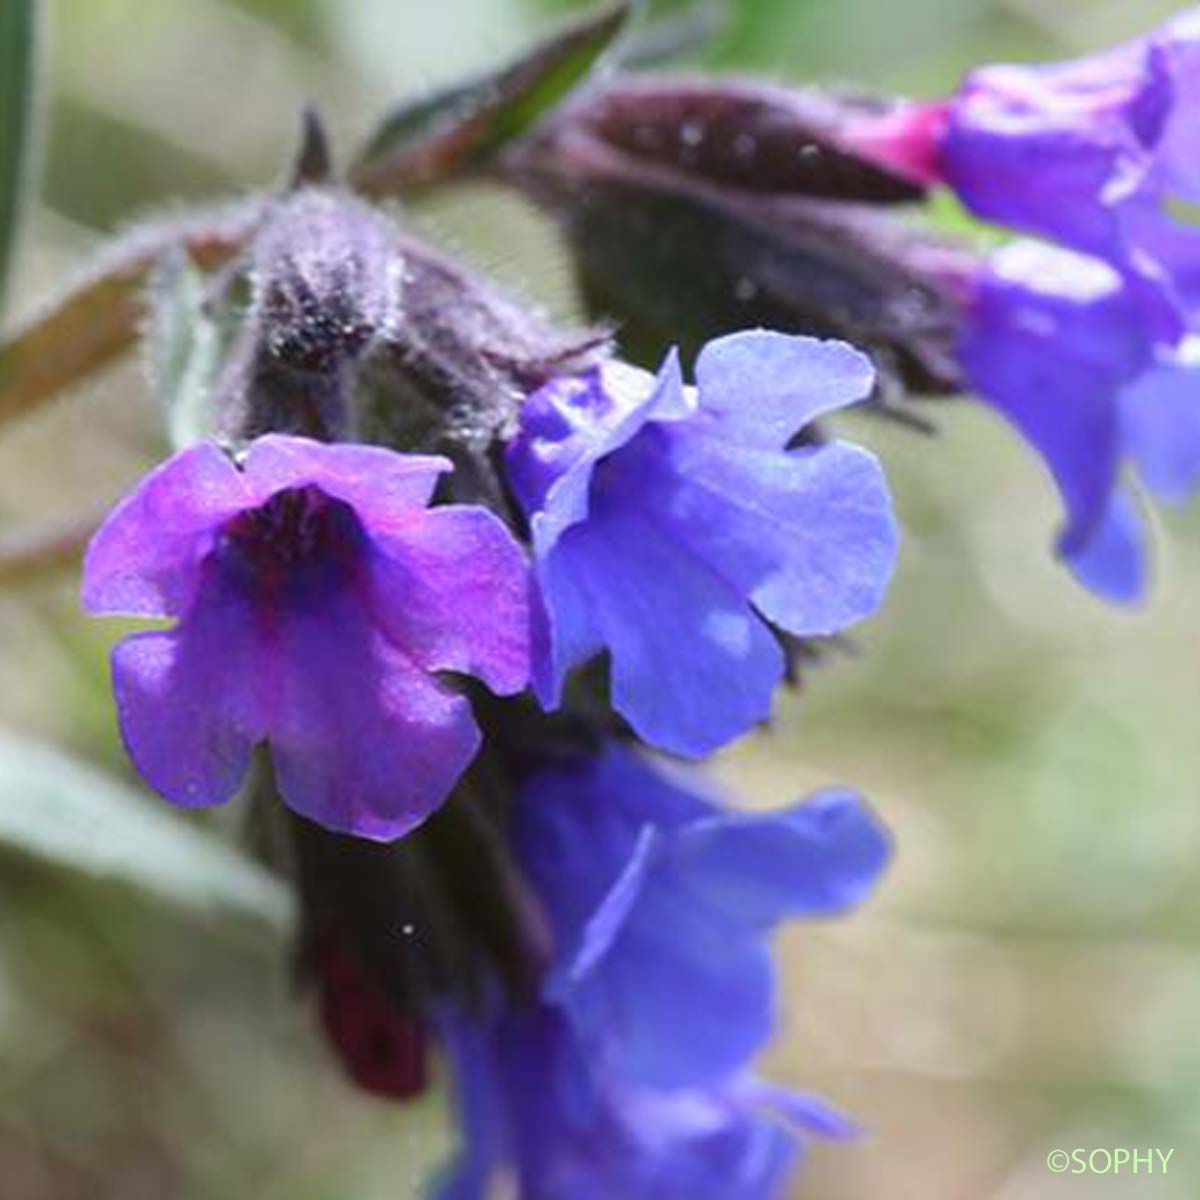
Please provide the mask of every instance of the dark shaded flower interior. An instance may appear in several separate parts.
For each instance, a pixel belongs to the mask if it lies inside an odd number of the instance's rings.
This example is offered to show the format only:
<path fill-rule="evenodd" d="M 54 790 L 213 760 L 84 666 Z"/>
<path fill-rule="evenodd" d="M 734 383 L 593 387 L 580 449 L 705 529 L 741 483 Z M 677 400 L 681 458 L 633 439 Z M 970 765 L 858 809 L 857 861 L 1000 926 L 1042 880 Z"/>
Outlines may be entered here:
<path fill-rule="evenodd" d="M 216 551 L 225 567 L 236 572 L 259 591 L 275 595 L 300 585 L 307 587 L 322 579 L 327 585 L 346 583 L 355 575 L 367 540 L 361 521 L 351 505 L 330 496 L 313 484 L 281 490 L 259 507 L 243 511 L 226 524 L 218 538 Z"/>

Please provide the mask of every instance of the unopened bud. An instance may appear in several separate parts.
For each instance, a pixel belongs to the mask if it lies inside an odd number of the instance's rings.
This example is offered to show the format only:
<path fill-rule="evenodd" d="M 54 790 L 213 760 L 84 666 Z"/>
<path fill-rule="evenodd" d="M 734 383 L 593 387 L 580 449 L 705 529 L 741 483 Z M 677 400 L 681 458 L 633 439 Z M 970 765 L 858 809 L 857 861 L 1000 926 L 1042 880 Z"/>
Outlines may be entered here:
<path fill-rule="evenodd" d="M 841 140 L 840 131 L 847 124 L 879 119 L 891 109 L 884 101 L 729 80 L 632 78 L 618 80 L 574 107 L 566 122 L 613 148 L 648 164 L 676 170 L 698 180 L 755 193 L 875 203 L 913 202 L 922 198 L 923 189 L 910 173 L 892 170 L 887 164 L 861 155 Z"/>
<path fill-rule="evenodd" d="M 640 359 L 654 361 L 673 342 L 693 351 L 710 338 L 741 328 L 758 326 L 847 340 L 873 353 L 884 390 L 934 394 L 957 391 L 961 380 L 955 357 L 963 305 L 980 263 L 972 252 L 917 228 L 893 214 L 895 200 L 921 196 L 920 188 L 848 154 L 817 120 L 784 122 L 784 109 L 738 90 L 657 93 L 640 83 L 617 90 L 613 99 L 592 98 L 557 125 L 513 148 L 503 162 L 504 175 L 558 216 L 574 252 L 583 290 L 594 312 L 621 320 L 626 349 Z M 746 166 L 738 165 L 738 137 L 746 138 Z M 833 130 L 832 102 L 824 122 Z M 687 124 L 702 109 L 707 120 Z M 644 121 L 631 119 L 640 105 Z"/>

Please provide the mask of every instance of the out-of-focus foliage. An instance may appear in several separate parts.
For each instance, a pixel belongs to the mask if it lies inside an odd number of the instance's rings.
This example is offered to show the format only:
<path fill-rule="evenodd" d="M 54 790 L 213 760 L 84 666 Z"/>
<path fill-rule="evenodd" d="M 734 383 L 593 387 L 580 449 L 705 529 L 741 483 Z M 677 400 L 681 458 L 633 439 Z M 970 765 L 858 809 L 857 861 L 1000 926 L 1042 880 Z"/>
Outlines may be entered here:
<path fill-rule="evenodd" d="M 124 880 L 178 904 L 206 909 L 222 908 L 251 915 L 276 926 L 284 927 L 291 906 L 285 888 L 270 875 L 213 837 L 206 836 L 147 798 L 46 747 L 0 733 L 0 842 L 99 876 Z"/>
<path fill-rule="evenodd" d="M 0 10 L 0 303 L 3 297 L 18 230 L 19 216 L 24 203 L 30 171 L 36 98 L 39 10 L 35 0 L 10 0 Z"/>
<path fill-rule="evenodd" d="M 932 440 L 845 417 L 885 458 L 906 530 L 900 577 L 883 615 L 861 633 L 860 653 L 782 704 L 775 727 L 729 752 L 720 770 L 760 803 L 779 803 L 832 781 L 860 785 L 894 827 L 900 856 L 878 902 L 848 922 L 787 935 L 786 1027 L 771 1066 L 778 1078 L 836 1099 L 871 1131 L 860 1143 L 817 1148 L 795 1194 L 831 1200 L 1130 1196 L 1129 1179 L 1050 1178 L 1044 1156 L 1056 1145 L 1175 1147 L 1171 1173 L 1152 1182 L 1159 1200 L 1194 1197 L 1200 1173 L 1200 774 L 1198 638 L 1200 547 L 1196 506 L 1169 519 L 1155 597 L 1144 615 L 1111 613 L 1073 587 L 1042 552 L 1056 516 L 1050 482 L 993 415 L 968 406 L 934 410 L 941 432 Z M 410 1198 L 446 1144 L 437 1099 L 403 1111 L 363 1100 L 342 1084 L 286 985 L 286 947 L 277 937 L 5 853 L 0 862 L 0 1170 L 5 1200 Z M 301 105 L 315 100 L 329 118 L 340 159 L 399 98 L 492 67 L 582 5 L 562 0 L 245 0 L 58 0 L 52 22 L 47 177 L 9 305 L 26 314 L 82 266 L 99 233 L 176 200 L 213 201 L 227 187 L 272 185 L 287 167 Z M 970 0 L 728 0 L 729 20 L 704 61 L 779 77 L 937 93 L 982 58 L 1063 56 L 1126 37 L 1173 10 L 1173 4 Z M 111 500 L 166 449 L 160 414 L 133 359 L 71 396 L 8 426 L 0 443 L 0 533 Z M 0 592 L 0 722 L 129 778 L 108 704 L 105 653 L 120 631 L 83 623 L 70 578 Z M 474 188 L 422 206 L 413 219 L 555 311 L 571 314 L 575 302 L 562 252 L 546 223 L 510 197 Z"/>

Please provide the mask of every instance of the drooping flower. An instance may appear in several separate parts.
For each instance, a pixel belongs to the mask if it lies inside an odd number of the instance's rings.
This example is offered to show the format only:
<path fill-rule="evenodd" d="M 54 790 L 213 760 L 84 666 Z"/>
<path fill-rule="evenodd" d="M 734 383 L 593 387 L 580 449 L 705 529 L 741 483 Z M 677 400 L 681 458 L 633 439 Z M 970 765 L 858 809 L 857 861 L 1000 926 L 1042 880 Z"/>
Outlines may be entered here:
<path fill-rule="evenodd" d="M 493 515 L 471 506 L 425 507 L 449 461 L 357 445 L 329 445 L 275 434 L 255 440 L 239 463 L 212 443 L 196 443 L 153 471 L 96 533 L 85 562 L 83 601 L 89 612 L 177 619 L 170 630 L 134 634 L 114 648 L 113 678 L 122 735 L 139 772 L 167 799 L 182 806 L 214 805 L 228 800 L 242 781 L 255 744 L 269 742 L 279 791 L 292 809 L 331 829 L 386 841 L 404 834 L 437 807 L 476 752 L 480 738 L 467 699 L 430 676 L 439 670 L 475 674 L 500 694 L 520 690 L 529 676 L 527 570 L 517 544 Z"/>
<path fill-rule="evenodd" d="M 842 131 L 844 143 L 923 184 L 944 184 L 978 217 L 1046 240 L 1004 247 L 978 272 L 965 310 L 958 352 L 966 383 L 1005 415 L 1044 458 L 1063 497 L 1067 516 L 1057 551 L 1081 582 L 1107 599 L 1129 603 L 1144 593 L 1148 573 L 1145 528 L 1137 500 L 1122 483 L 1131 465 L 1157 498 L 1178 502 L 1200 485 L 1200 372 L 1200 230 L 1175 218 L 1170 201 L 1200 199 L 1200 141 L 1194 132 L 1200 107 L 1200 8 L 1183 13 L 1141 39 L 1073 62 L 984 66 L 970 73 L 953 97 L 848 121 Z"/>
<path fill-rule="evenodd" d="M 874 377 L 868 359 L 844 344 L 759 331 L 732 335 L 710 343 L 698 357 L 695 389 L 684 386 L 677 355 L 669 355 L 657 377 L 616 362 L 550 383 L 527 401 L 506 458 L 511 485 L 530 522 L 544 621 L 535 651 L 535 686 L 544 704 L 556 705 L 567 670 L 606 648 L 611 655 L 613 703 L 641 736 L 658 747 L 686 755 L 704 755 L 769 716 L 772 692 L 784 672 L 784 657 L 767 621 L 796 635 L 830 634 L 872 613 L 882 598 L 895 558 L 897 533 L 882 472 L 871 454 L 842 442 L 786 449 L 796 434 L 818 416 L 866 397 Z"/>
<path fill-rule="evenodd" d="M 1174 347 L 1160 344 L 1140 292 L 1104 261 L 1042 244 L 1020 241 L 997 252 L 977 280 L 960 349 L 966 377 L 978 394 L 1002 413 L 1042 456 L 1054 477 L 1067 512 L 1057 551 L 1082 583 L 1111 601 L 1136 601 L 1145 589 L 1147 573 L 1145 534 L 1139 504 L 1123 482 L 1128 467 L 1135 467 L 1145 487 L 1165 501 L 1180 501 L 1200 484 L 1200 371 L 1194 337 Z"/>
<path fill-rule="evenodd" d="M 846 1136 L 851 1125 L 820 1101 L 754 1079 L 749 1066 L 776 1026 L 768 933 L 783 918 L 840 914 L 866 896 L 889 855 L 887 836 L 853 793 L 832 790 L 777 814 L 759 815 L 731 812 L 628 751 L 612 748 L 603 754 L 544 771 L 522 788 L 515 811 L 514 846 L 554 928 L 558 953 L 536 1004 L 504 1003 L 483 1019 L 459 1015 L 447 1023 L 445 1038 L 456 1071 L 467 1144 L 444 1195 L 467 1200 L 485 1195 L 486 1178 L 502 1168 L 515 1173 L 523 1196 L 726 1197 L 757 1200 L 776 1195 L 798 1151 L 799 1133 Z"/>

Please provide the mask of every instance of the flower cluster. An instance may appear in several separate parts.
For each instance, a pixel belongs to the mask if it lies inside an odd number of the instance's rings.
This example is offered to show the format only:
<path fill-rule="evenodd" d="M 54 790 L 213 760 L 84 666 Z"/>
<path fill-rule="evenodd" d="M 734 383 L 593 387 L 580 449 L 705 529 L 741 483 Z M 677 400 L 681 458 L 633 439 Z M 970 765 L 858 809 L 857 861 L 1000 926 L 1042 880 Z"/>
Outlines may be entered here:
<path fill-rule="evenodd" d="M 971 71 L 953 97 L 904 107 L 850 126 L 845 138 L 865 155 L 925 184 L 946 186 L 977 217 L 1044 239 L 996 254 L 977 280 L 976 298 L 967 313 L 961 353 L 967 380 L 1038 450 L 1056 479 L 1067 513 L 1058 551 L 1083 583 L 1112 600 L 1131 601 L 1144 593 L 1147 571 L 1143 528 L 1137 499 L 1122 482 L 1125 464 L 1132 464 L 1146 488 L 1163 501 L 1180 501 L 1200 486 L 1200 403 L 1196 399 L 1200 314 L 1195 284 L 1200 232 L 1173 218 L 1170 203 L 1200 199 L 1194 126 L 1200 79 L 1200 11 L 1188 11 L 1141 39 L 1083 59 L 1043 65 L 992 65 Z"/>
<path fill-rule="evenodd" d="M 886 487 L 873 456 L 839 442 L 786 451 L 788 440 L 817 414 L 862 398 L 871 386 L 870 364 L 846 346 L 751 332 L 712 344 L 698 362 L 699 389 L 685 389 L 674 357 L 656 379 L 615 362 L 549 383 L 528 400 L 507 457 L 511 482 L 530 518 L 540 596 L 531 615 L 525 556 L 498 518 L 479 506 L 426 507 L 446 460 L 277 435 L 258 437 L 239 461 L 208 441 L 182 451 L 146 479 L 96 534 L 85 565 L 84 603 L 91 612 L 179 619 L 174 630 L 132 635 L 114 653 L 114 683 L 125 742 L 145 778 L 170 801 L 187 806 L 223 803 L 238 789 L 256 743 L 269 742 L 280 792 L 292 809 L 334 830 L 387 840 L 409 831 L 441 803 L 479 747 L 467 700 L 430 677 L 442 670 L 477 676 L 500 695 L 521 691 L 529 678 L 532 641 L 539 695 L 549 709 L 558 705 L 566 670 L 608 647 L 613 659 L 614 705 L 649 742 L 683 754 L 706 754 L 767 717 L 785 658 L 767 620 L 796 635 L 833 633 L 874 610 L 890 575 L 897 540 Z"/>
<path fill-rule="evenodd" d="M 1108 599 L 1127 603 L 1145 594 L 1149 570 L 1140 503 L 1126 481 L 1131 466 L 1154 496 L 1176 502 L 1200 486 L 1200 418 L 1191 397 L 1200 331 L 1196 285 L 1200 232 L 1175 219 L 1172 204 L 1200 196 L 1192 146 L 1200 63 L 1200 18 L 1193 10 L 1128 45 L 1067 64 L 986 66 L 971 72 L 953 96 L 926 103 L 836 95 L 723 78 L 616 76 L 504 154 L 498 174 L 555 212 L 572 242 L 586 292 L 599 313 L 614 312 L 656 347 L 672 327 L 710 339 L 751 319 L 791 332 L 844 336 L 871 354 L 882 382 L 871 407 L 919 424 L 897 399 L 970 390 L 1006 417 L 1047 463 L 1067 510 L 1056 553 L 1085 585 Z M 919 204 L 937 187 L 947 187 L 976 217 L 1038 239 L 987 257 L 896 219 L 896 206 Z"/>
<path fill-rule="evenodd" d="M 606 339 L 554 337 L 519 307 L 335 189 L 305 188 L 276 205 L 249 251 L 252 305 L 211 388 L 211 430 L 152 471 L 96 532 L 85 559 L 83 601 L 89 612 L 173 621 L 119 641 L 111 664 L 120 728 L 137 769 L 166 799 L 185 808 L 224 803 L 241 789 L 280 827 L 301 902 L 301 952 L 330 1042 L 358 1086 L 400 1100 L 425 1088 L 430 1045 L 440 1043 L 454 1065 L 467 1142 L 445 1194 L 483 1198 L 492 1173 L 515 1170 L 528 1196 L 770 1195 L 782 1184 L 802 1131 L 841 1134 L 850 1127 L 821 1104 L 755 1080 L 748 1068 L 774 1026 L 767 930 L 783 918 L 839 912 L 864 895 L 886 858 L 886 838 L 851 793 L 836 793 L 772 817 L 736 816 L 657 773 L 627 743 L 631 733 L 668 752 L 701 757 L 766 720 L 789 661 L 783 639 L 836 633 L 877 609 L 893 568 L 898 535 L 880 466 L 869 453 L 816 431 L 816 419 L 869 397 L 876 377 L 868 359 L 844 343 L 751 330 L 704 347 L 688 387 L 675 351 L 655 376 L 615 359 Z M 611 664 L 611 697 L 585 669 L 605 651 Z M 269 770 L 249 771 L 257 746 L 269 752 Z"/>
<path fill-rule="evenodd" d="M 870 453 L 833 437 L 826 420 L 853 404 L 919 424 L 902 400 L 972 388 L 1010 420 L 1048 463 L 1068 513 L 1057 552 L 1087 586 L 1119 602 L 1140 596 L 1147 572 L 1137 499 L 1124 482 L 1129 462 L 1156 495 L 1180 499 L 1200 482 L 1196 233 L 1172 221 L 1167 201 L 1200 192 L 1191 152 L 1200 26 L 1191 14 L 1130 46 L 1071 65 L 981 69 L 950 99 L 910 105 L 728 82 L 610 75 L 528 128 L 529 88 L 621 25 L 611 14 L 501 74 L 393 116 L 349 178 L 364 192 L 482 162 L 562 217 L 592 306 L 630 319 L 621 358 L 605 332 L 561 332 L 334 181 L 323 145 L 308 144 L 293 188 L 263 205 L 238 251 L 189 313 L 205 348 L 159 382 L 191 397 L 178 451 L 140 483 L 97 531 L 86 557 L 82 600 L 90 612 L 174 622 L 121 640 L 111 661 L 118 719 L 136 769 L 168 801 L 190 809 L 249 794 L 299 895 L 299 961 L 316 986 L 324 1029 L 353 1081 L 376 1095 L 402 1100 L 425 1088 L 432 1045 L 449 1058 L 465 1144 L 439 1184 L 445 1200 L 485 1200 L 500 1177 L 531 1200 L 768 1200 L 779 1193 L 808 1135 L 846 1137 L 854 1126 L 819 1100 L 764 1082 L 753 1067 L 778 1021 L 769 934 L 783 920 L 841 915 L 867 896 L 890 855 L 889 839 L 854 791 L 832 789 L 782 811 L 752 815 L 721 804 L 667 755 L 701 759 L 765 721 L 806 640 L 838 634 L 875 613 L 890 582 L 900 537 L 881 467 Z M 1027 235 L 985 258 L 893 215 L 947 186 L 975 213 Z M 150 298 L 163 328 L 180 324 L 165 284 Z"/>

